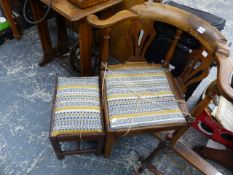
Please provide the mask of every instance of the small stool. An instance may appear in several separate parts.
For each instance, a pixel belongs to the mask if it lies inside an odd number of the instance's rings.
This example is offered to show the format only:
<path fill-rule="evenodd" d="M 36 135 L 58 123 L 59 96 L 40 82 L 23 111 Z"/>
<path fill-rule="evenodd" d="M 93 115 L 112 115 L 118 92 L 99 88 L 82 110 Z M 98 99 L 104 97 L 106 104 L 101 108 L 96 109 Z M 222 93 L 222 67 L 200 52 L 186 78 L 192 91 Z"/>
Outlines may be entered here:
<path fill-rule="evenodd" d="M 104 136 L 103 122 L 100 105 L 100 100 L 99 77 L 73 77 L 69 78 L 63 77 L 58 77 L 57 87 L 55 93 L 53 112 L 51 123 L 50 134 L 50 140 L 54 150 L 58 159 L 63 159 L 65 155 L 69 155 L 87 153 L 94 152 L 98 155 L 101 154 L 103 146 Z M 73 150 L 63 150 L 61 146 L 61 142 L 77 142 L 78 144 L 77 149 Z M 89 148 L 81 149 L 79 143 L 83 141 L 96 141 L 96 148 Z"/>

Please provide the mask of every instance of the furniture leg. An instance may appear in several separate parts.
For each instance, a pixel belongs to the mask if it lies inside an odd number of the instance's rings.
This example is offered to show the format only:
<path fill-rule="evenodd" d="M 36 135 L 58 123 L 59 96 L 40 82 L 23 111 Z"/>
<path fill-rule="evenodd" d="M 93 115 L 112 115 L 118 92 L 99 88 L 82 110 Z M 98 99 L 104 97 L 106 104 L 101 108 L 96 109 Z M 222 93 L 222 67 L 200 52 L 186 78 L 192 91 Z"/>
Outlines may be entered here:
<path fill-rule="evenodd" d="M 80 62 L 81 72 L 81 76 L 90 76 L 92 73 L 91 59 L 92 51 L 92 33 L 91 28 L 87 22 L 86 19 L 83 19 L 79 21 L 79 36 L 80 54 Z"/>
<path fill-rule="evenodd" d="M 62 153 L 61 147 L 59 142 L 58 142 L 57 138 L 52 138 L 51 136 L 50 140 L 54 150 L 58 159 L 61 160 L 65 157 L 64 156 Z"/>
<path fill-rule="evenodd" d="M 37 24 L 37 27 L 40 39 L 43 52 L 44 55 L 43 56 L 42 60 L 39 65 L 42 66 L 52 61 L 53 57 L 56 56 L 57 52 L 57 50 L 55 49 L 53 49 L 50 37 L 47 21 L 43 21 Z M 38 0 L 30 0 L 30 2 L 34 19 L 35 20 L 37 20 L 42 19 L 40 18 L 44 16 L 43 6 L 43 3 L 42 3 Z"/>
<path fill-rule="evenodd" d="M 232 170 L 233 170 L 233 151 L 231 150 L 220 150 L 212 148 L 206 147 L 202 147 L 198 149 L 198 150 L 203 157 L 208 159 L 216 161 Z"/>
<path fill-rule="evenodd" d="M 10 7 L 8 0 L 1 0 L 0 2 L 1 6 L 3 9 L 4 13 L 6 16 L 11 25 L 11 28 L 14 36 L 18 41 L 21 37 L 21 36 L 20 32 L 19 32 L 15 22 L 12 15 Z"/>
<path fill-rule="evenodd" d="M 204 174 L 219 174 L 219 172 L 215 167 L 210 164 L 197 154 L 188 147 L 183 144 L 179 142 L 178 142 L 171 148 L 173 148 L 176 153 L 177 153 L 183 158 L 200 171 Z"/>
<path fill-rule="evenodd" d="M 143 159 L 144 158 L 139 158 L 139 161 L 141 161 L 141 165 L 138 169 L 136 174 L 141 174 L 145 169 L 149 169 L 151 171 L 156 175 L 160 175 L 161 174 L 157 168 L 151 164 L 151 162 L 156 155 L 158 154 L 159 150 L 163 148 L 165 145 L 166 147 L 166 143 L 165 141 L 161 141 L 157 147 L 147 158 Z"/>
<path fill-rule="evenodd" d="M 57 13 L 56 12 L 56 17 L 57 33 L 57 48 L 59 52 L 61 55 L 67 52 L 68 50 L 69 41 L 67 32 L 66 28 L 67 30 L 66 22 L 64 17 Z"/>
<path fill-rule="evenodd" d="M 97 142 L 97 148 L 96 153 L 97 155 L 101 155 L 103 146 L 104 139 L 103 138 L 99 138 L 99 140 Z"/>
<path fill-rule="evenodd" d="M 149 163 L 145 162 L 141 165 L 141 167 L 136 171 L 138 172 L 134 172 L 133 175 L 139 175 L 140 174 L 146 169 L 150 170 L 154 175 L 162 175 L 162 174 L 156 167 Z"/>
<path fill-rule="evenodd" d="M 115 142 L 115 138 L 114 135 L 110 134 L 107 134 L 106 137 L 104 151 L 104 157 L 107 158 L 109 157 L 112 151 L 113 146 Z"/>

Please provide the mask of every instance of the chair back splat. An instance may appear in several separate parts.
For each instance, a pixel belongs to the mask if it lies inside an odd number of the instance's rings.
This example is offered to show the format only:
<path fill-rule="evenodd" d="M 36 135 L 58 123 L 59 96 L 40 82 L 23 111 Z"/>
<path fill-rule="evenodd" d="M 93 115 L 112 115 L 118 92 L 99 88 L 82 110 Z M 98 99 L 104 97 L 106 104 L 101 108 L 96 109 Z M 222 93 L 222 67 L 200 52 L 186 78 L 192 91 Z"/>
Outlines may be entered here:
<path fill-rule="evenodd" d="M 126 32 L 126 38 L 128 46 L 128 47 L 131 51 L 131 57 L 126 60 L 129 61 L 135 61 L 139 61 L 141 58 L 143 62 L 145 59 L 144 57 L 147 50 L 149 46 L 153 40 L 156 34 L 154 29 L 152 21 L 148 20 L 144 20 L 136 19 L 137 20 L 133 20 L 131 26 L 132 24 L 132 26 L 127 34 Z"/>
<path fill-rule="evenodd" d="M 102 80 L 102 86 L 103 102 L 106 134 L 104 155 L 108 157 L 112 150 L 113 145 L 118 137 L 127 135 L 145 133 L 153 133 L 159 131 L 172 130 L 176 130 L 172 138 L 172 145 L 175 145 L 177 140 L 181 137 L 190 125 L 191 122 L 187 116 L 196 117 L 203 111 L 211 100 L 216 94 L 221 94 L 233 103 L 233 90 L 230 85 L 232 78 L 233 64 L 231 60 L 226 38 L 219 31 L 203 20 L 189 13 L 174 7 L 168 5 L 157 3 L 143 3 L 145 4 L 135 5 L 129 10 L 124 10 L 119 12 L 107 19 L 101 21 L 96 15 L 90 15 L 86 18 L 90 24 L 96 28 L 102 29 L 103 37 L 101 54 L 102 70 L 101 74 Z M 170 46 L 166 55 L 161 64 L 151 64 L 146 62 L 144 57 L 147 50 L 156 35 L 154 28 L 155 22 L 162 22 L 173 26 L 177 28 L 175 36 L 171 42 Z M 119 37 L 125 37 L 127 44 L 127 48 L 131 54 L 122 64 L 112 65 L 107 65 L 109 58 L 109 46 L 111 43 L 111 27 L 127 20 L 131 25 L 128 32 L 124 35 Z M 190 34 L 200 42 L 201 48 L 190 51 L 189 57 L 187 58 L 185 67 L 176 77 L 172 75 L 170 63 L 181 36 L 186 33 Z M 207 89 L 205 98 L 200 102 L 189 112 L 184 98 L 188 88 L 208 76 L 211 65 L 215 61 L 217 65 L 217 80 Z"/>

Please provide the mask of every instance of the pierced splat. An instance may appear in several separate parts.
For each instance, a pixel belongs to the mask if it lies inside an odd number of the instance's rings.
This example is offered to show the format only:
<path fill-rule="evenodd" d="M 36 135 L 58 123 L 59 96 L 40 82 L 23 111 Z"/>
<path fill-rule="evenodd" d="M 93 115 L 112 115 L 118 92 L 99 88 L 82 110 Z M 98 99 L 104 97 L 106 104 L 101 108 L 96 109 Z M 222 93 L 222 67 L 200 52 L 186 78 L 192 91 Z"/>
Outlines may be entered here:
<path fill-rule="evenodd" d="M 137 20 L 139 19 L 132 21 L 132 26 L 129 31 L 130 32 L 126 34 L 126 38 L 128 42 L 128 45 L 131 50 L 131 55 L 128 59 L 128 61 L 138 61 L 142 60 L 145 61 L 144 55 L 145 55 L 147 49 L 153 40 L 156 34 L 156 33 L 153 26 L 153 22 L 148 20 Z"/>
<path fill-rule="evenodd" d="M 205 78 L 209 74 L 210 68 L 210 66 L 213 61 L 213 57 L 210 53 L 209 55 L 204 48 L 200 48 L 200 49 L 193 51 L 190 55 L 188 59 L 188 61 L 182 73 L 179 78 L 180 82 L 181 80 L 183 85 L 182 90 L 184 92 L 186 92 L 188 87 L 192 84 L 200 81 Z"/>

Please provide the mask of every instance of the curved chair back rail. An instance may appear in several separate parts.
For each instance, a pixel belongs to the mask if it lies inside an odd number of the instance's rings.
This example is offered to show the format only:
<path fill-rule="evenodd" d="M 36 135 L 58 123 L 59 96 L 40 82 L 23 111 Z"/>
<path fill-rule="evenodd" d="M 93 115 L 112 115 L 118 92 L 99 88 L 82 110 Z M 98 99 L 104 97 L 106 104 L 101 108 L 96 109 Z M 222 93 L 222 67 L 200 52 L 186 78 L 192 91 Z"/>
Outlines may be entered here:
<path fill-rule="evenodd" d="M 183 76 L 181 75 L 179 79 L 184 85 L 183 92 L 185 92 L 188 86 L 194 83 L 203 79 L 208 75 L 209 71 L 209 67 L 213 59 L 217 64 L 217 85 L 218 89 L 223 96 L 229 100 L 233 102 L 233 90 L 231 86 L 230 86 L 232 78 L 233 66 L 232 60 L 229 58 L 230 52 L 228 47 L 226 38 L 224 37 L 222 33 L 205 21 L 196 16 L 192 14 L 171 6 L 163 4 L 155 3 L 143 3 L 145 4 L 136 5 L 131 8 L 131 11 L 124 10 L 117 13 L 113 16 L 105 20 L 100 20 L 97 16 L 93 15 L 89 15 L 87 18 L 88 22 L 94 27 L 104 29 L 104 39 L 108 41 L 103 42 L 103 50 L 105 50 L 105 53 L 102 52 L 102 61 L 106 62 L 108 59 L 108 46 L 110 35 L 111 30 L 111 26 L 123 21 L 127 19 L 135 19 L 137 16 L 139 19 L 157 21 L 166 23 L 177 27 L 177 32 L 171 47 L 170 48 L 165 59 L 164 67 L 167 67 L 176 47 L 177 41 L 180 37 L 183 31 L 188 33 L 198 40 L 201 43 L 203 50 L 200 51 L 207 51 L 211 61 L 207 62 L 203 59 L 202 60 L 204 63 L 196 69 L 197 68 L 193 69 L 195 65 L 192 63 L 193 68 L 186 67 L 185 74 L 183 71 Z M 200 73 L 198 78 L 192 78 L 199 73 Z M 194 60 L 195 63 L 201 60 Z M 195 55 L 195 51 L 191 56 Z"/>
<path fill-rule="evenodd" d="M 113 25 L 125 20 L 135 18 L 139 17 L 138 16 L 138 15 L 131 12 L 127 10 L 122 10 L 106 20 L 101 20 L 95 15 L 88 15 L 87 18 L 88 22 L 93 26 L 97 28 L 107 28 L 113 26 Z"/>

